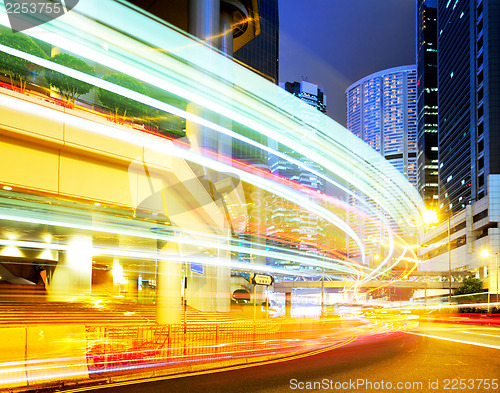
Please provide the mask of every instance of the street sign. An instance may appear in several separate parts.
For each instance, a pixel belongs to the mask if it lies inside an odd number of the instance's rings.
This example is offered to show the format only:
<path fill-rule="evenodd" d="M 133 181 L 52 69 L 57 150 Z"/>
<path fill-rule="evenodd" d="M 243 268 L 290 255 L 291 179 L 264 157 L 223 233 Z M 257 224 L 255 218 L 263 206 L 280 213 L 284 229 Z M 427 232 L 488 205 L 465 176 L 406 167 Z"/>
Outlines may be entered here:
<path fill-rule="evenodd" d="M 262 274 L 253 274 L 251 278 L 251 282 L 252 284 L 269 286 L 273 284 L 274 280 L 273 276 Z"/>
<path fill-rule="evenodd" d="M 191 272 L 196 273 L 202 275 L 204 274 L 204 268 L 203 264 L 199 263 L 190 262 L 190 268 Z"/>

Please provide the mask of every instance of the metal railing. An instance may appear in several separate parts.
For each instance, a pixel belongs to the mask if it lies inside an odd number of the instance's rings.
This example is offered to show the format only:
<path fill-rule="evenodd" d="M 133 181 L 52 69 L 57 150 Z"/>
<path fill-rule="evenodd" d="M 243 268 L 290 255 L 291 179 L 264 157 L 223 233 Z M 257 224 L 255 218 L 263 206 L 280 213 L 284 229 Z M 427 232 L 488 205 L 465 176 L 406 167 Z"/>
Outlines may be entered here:
<path fill-rule="evenodd" d="M 133 368 L 170 366 L 226 359 L 300 350 L 308 338 L 334 335 L 340 324 L 338 320 L 295 321 L 265 322 L 255 324 L 244 322 L 218 325 L 214 324 L 187 326 L 182 325 L 146 326 L 131 327 L 127 326 L 87 326 L 87 362 L 89 374 L 125 370 Z"/>

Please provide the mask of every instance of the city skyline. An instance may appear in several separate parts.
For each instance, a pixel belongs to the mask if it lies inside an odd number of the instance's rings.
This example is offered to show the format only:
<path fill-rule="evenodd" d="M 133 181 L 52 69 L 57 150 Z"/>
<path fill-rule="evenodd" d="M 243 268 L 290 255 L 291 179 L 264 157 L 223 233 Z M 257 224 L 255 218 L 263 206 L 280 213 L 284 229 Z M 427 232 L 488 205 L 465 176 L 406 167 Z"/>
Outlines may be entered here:
<path fill-rule="evenodd" d="M 306 80 L 323 88 L 328 97 L 329 109 L 327 114 L 342 125 L 346 126 L 346 115 L 344 91 L 348 86 L 365 76 L 385 69 L 416 63 L 415 27 L 416 23 L 416 5 L 414 0 L 386 0 L 382 2 L 375 2 L 368 0 L 356 0 L 345 2 L 288 0 L 280 2 L 280 82 Z"/>
<path fill-rule="evenodd" d="M 291 390 L 432 392 L 447 390 L 494 391 L 500 384 L 500 154 L 500 1 L 491 0 L 281 0 L 278 20 L 278 0 L 137 0 L 72 1 L 73 8 L 61 8 L 59 0 L 28 7 L 25 0 L 4 0 L 0 5 L 0 329 L 0 390 L 14 392 L 111 391 L 119 393 L 286 392 Z M 14 32 L 8 19 L 17 7 L 38 27 Z M 435 170 L 441 171 L 440 199 L 435 198 Z M 429 211 L 422 194 L 442 207 L 441 211 Z M 422 3 L 439 9 L 437 17 L 429 9 L 422 13 Z M 347 129 L 334 120 L 346 116 Z"/>

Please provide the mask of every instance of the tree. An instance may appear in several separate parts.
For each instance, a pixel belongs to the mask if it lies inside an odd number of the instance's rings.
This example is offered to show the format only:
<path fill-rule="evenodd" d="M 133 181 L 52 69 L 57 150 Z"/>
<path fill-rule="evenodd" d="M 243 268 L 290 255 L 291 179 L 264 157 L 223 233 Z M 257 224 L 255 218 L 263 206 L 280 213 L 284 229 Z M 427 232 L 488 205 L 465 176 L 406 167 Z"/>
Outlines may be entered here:
<path fill-rule="evenodd" d="M 27 60 L 8 54 L 4 52 L 0 52 L 0 69 L 9 76 L 12 88 L 16 80 L 22 90 L 25 88 L 27 78 L 32 74 L 33 64 Z M 19 33 L 2 33 L 0 36 L 0 44 L 4 45 L 41 58 L 46 58 L 45 54 L 33 40 L 27 36 Z"/>
<path fill-rule="evenodd" d="M 477 278 L 472 277 L 468 277 L 466 278 L 465 278 L 461 286 L 454 291 L 454 295 L 461 295 L 478 293 L 482 292 L 483 286 L 483 284 L 481 280 Z"/>
<path fill-rule="evenodd" d="M 120 116 L 125 117 L 125 116 L 138 117 L 146 115 L 149 107 L 146 105 L 131 99 L 104 89 L 98 88 L 97 96 L 102 105 L 112 111 L 116 117 Z M 142 94 L 146 94 L 146 90 L 143 85 L 134 78 L 128 75 L 122 74 L 111 74 L 109 75 L 105 75 L 102 79 L 112 83 Z"/>
<path fill-rule="evenodd" d="M 58 90 L 65 100 L 72 103 L 81 95 L 86 94 L 94 87 L 92 85 L 53 70 L 46 70 L 44 76 L 48 84 L 52 87 Z M 62 53 L 55 56 L 50 60 L 56 63 L 90 75 L 95 75 L 95 72 L 93 68 L 82 60 L 71 55 Z"/>

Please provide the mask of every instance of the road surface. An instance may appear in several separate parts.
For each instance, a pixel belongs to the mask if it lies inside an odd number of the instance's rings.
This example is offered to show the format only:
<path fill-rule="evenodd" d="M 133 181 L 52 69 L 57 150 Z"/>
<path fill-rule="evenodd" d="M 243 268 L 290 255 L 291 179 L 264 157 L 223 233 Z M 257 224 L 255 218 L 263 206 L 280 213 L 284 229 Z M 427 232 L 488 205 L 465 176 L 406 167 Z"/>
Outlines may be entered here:
<path fill-rule="evenodd" d="M 364 339 L 344 347 L 295 360 L 208 374 L 138 383 L 130 383 L 102 388 L 84 389 L 103 393 L 160 393 L 271 392 L 315 391 L 346 392 L 500 392 L 500 328 L 470 325 L 425 323 L 412 332 L 398 334 L 385 339 L 370 340 Z M 72 391 L 85 391 L 80 389 Z"/>

